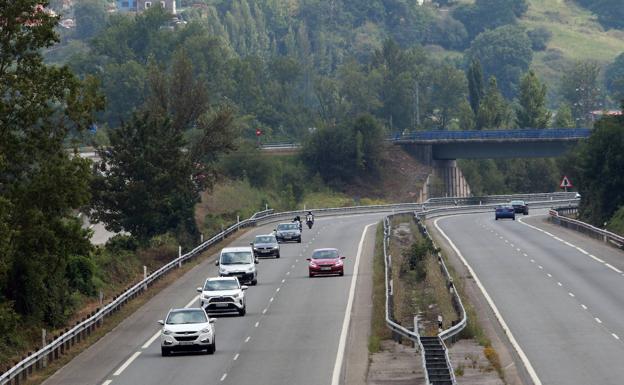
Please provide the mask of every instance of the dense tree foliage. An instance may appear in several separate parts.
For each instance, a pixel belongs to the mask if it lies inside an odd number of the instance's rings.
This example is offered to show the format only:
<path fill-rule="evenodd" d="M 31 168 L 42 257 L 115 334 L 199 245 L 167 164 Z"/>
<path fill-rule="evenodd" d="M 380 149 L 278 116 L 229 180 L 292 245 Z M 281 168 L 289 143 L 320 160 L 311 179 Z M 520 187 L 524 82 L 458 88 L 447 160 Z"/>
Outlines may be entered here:
<path fill-rule="evenodd" d="M 0 319 L 8 325 L 0 328 L 15 326 L 19 317 L 38 324 L 42 322 L 56 326 L 62 324 L 73 306 L 72 293 L 82 290 L 88 292 L 93 289 L 89 282 L 81 282 L 74 267 L 89 257 L 90 245 L 87 232 L 75 216 L 76 210 L 89 202 L 88 186 L 90 171 L 88 162 L 77 157 L 70 157 L 63 144 L 69 132 L 82 132 L 93 120 L 93 110 L 102 106 L 101 100 L 95 92 L 95 84 L 91 78 L 82 83 L 65 67 L 49 67 L 44 64 L 39 51 L 56 43 L 58 39 L 53 31 L 59 19 L 42 10 L 39 0 L 16 0 L 0 3 L 2 22 L 0 40 L 0 124 Z M 5 333 L 0 338 L 0 350 L 3 355 L 15 348 L 14 333 Z"/>
<path fill-rule="evenodd" d="M 532 60 L 533 54 L 531 47 L 531 43 L 526 33 L 522 28 L 515 26 L 505 26 L 483 32 L 472 41 L 470 48 L 467 54 L 469 60 L 479 60 L 483 68 L 483 72 L 486 77 L 495 76 L 499 84 L 501 91 L 506 97 L 510 98 L 516 94 L 518 81 L 522 74 L 527 71 Z"/>
<path fill-rule="evenodd" d="M 301 158 L 308 166 L 313 175 L 318 173 L 326 182 L 334 186 L 341 186 L 357 177 L 373 178 L 379 173 L 381 158 L 380 153 L 383 140 L 383 130 L 380 124 L 370 115 L 363 115 L 352 121 L 347 122 L 335 127 L 324 127 L 317 130 L 309 137 L 302 150 Z"/>
<path fill-rule="evenodd" d="M 615 58 L 615 59 L 607 68 L 605 72 L 605 76 L 606 84 L 607 89 L 616 101 L 624 100 L 624 53 L 622 53 Z"/>
<path fill-rule="evenodd" d="M 528 0 L 477 0 L 472 4 L 463 4 L 457 7 L 453 12 L 453 16 L 464 24 L 471 38 L 477 36 L 479 33 L 506 25 L 513 24 L 528 10 Z"/>
<path fill-rule="evenodd" d="M 512 117 L 512 112 L 508 103 L 498 89 L 496 78 L 491 77 L 489 83 L 479 107 L 476 120 L 476 127 L 479 129 L 501 129 L 510 128 Z"/>
<path fill-rule="evenodd" d="M 533 71 L 529 71 L 523 77 L 520 82 L 519 99 L 519 105 L 517 109 L 517 126 L 520 128 L 546 128 L 549 124 L 551 115 L 546 106 L 546 86 L 541 83 Z"/>
<path fill-rule="evenodd" d="M 578 3 L 589 9 L 593 12 L 598 15 L 598 19 L 601 24 L 608 28 L 613 28 L 624 29 L 624 9 L 620 0 L 577 0 Z"/>
<path fill-rule="evenodd" d="M 595 124 L 594 131 L 590 137 L 580 145 L 580 149 L 576 165 L 577 185 L 582 196 L 580 207 L 580 213 L 583 218 L 593 224 L 602 227 L 603 223 L 609 220 L 624 203 L 624 156 L 624 118 L 620 116 L 603 118 Z"/>
<path fill-rule="evenodd" d="M 600 67 L 597 63 L 588 61 L 577 62 L 564 72 L 561 82 L 560 91 L 564 99 L 571 107 L 576 126 L 589 126 L 591 119 L 591 112 L 602 107 L 602 96 L 599 83 Z"/>

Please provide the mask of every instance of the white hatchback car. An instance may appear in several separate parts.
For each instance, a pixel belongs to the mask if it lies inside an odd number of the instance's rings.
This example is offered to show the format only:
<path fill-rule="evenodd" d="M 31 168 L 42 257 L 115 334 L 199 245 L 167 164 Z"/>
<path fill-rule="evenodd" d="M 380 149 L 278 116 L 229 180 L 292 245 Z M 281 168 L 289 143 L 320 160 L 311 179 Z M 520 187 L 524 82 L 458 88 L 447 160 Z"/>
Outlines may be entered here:
<path fill-rule="evenodd" d="M 215 319 L 209 318 L 206 312 L 201 308 L 183 308 L 179 309 L 171 309 L 168 313 L 166 319 L 157 322 L 163 326 L 161 333 L 161 350 L 162 356 L 167 356 L 173 351 L 206 350 L 208 354 L 213 354 L 216 348 L 214 323 Z"/>
<path fill-rule="evenodd" d="M 199 300 L 199 304 L 207 313 L 220 312 L 231 312 L 235 311 L 243 317 L 246 313 L 246 308 L 245 291 L 249 288 L 244 285 L 240 285 L 239 280 L 235 277 L 216 277 L 207 279 L 203 287 L 198 287 L 197 291 L 201 293 Z"/>

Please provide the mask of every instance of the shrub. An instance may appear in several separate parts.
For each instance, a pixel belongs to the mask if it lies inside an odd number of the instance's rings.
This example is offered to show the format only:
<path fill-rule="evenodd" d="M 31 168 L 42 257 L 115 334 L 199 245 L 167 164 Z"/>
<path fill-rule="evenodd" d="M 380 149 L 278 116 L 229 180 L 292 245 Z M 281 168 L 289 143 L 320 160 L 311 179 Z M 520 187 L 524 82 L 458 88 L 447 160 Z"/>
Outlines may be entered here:
<path fill-rule="evenodd" d="M 544 51 L 547 47 L 548 42 L 552 39 L 552 33 L 547 28 L 543 27 L 538 27 L 538 28 L 528 31 L 527 34 L 531 42 L 532 49 L 536 51 Z"/>

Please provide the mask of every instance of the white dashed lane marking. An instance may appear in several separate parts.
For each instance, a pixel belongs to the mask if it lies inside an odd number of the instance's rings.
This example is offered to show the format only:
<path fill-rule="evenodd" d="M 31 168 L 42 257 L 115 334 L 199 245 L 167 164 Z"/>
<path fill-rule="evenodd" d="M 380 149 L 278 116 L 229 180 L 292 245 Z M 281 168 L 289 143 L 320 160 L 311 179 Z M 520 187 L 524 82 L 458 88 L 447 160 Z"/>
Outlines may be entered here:
<path fill-rule="evenodd" d="M 234 361 L 236 361 L 239 357 L 240 354 L 238 352 L 233 358 Z"/>
<path fill-rule="evenodd" d="M 220 379 L 221 382 L 223 382 L 226 378 L 227 377 L 227 373 L 224 373 Z"/>

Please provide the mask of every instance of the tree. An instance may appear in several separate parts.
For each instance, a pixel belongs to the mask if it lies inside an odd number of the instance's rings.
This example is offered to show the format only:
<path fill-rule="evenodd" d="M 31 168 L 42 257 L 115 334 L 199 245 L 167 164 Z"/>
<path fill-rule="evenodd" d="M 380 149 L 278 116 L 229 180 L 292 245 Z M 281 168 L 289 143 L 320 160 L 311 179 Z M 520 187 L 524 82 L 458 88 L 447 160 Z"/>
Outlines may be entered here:
<path fill-rule="evenodd" d="M 496 79 L 491 77 L 486 91 L 478 112 L 476 122 L 477 129 L 501 129 L 509 127 L 510 117 L 510 109 L 508 104 L 498 89 Z"/>
<path fill-rule="evenodd" d="M 104 173 L 95 176 L 93 187 L 93 219 L 106 223 L 106 228 L 114 232 L 126 231 L 144 242 L 156 235 L 172 231 L 182 235 L 186 232 L 193 234 L 196 230 L 193 219 L 194 206 L 199 197 L 197 189 L 192 180 L 194 166 L 188 153 L 182 151 L 185 144 L 182 133 L 175 130 L 170 120 L 166 117 L 148 112 L 133 114 L 130 121 L 125 123 L 119 128 L 110 132 L 110 147 L 98 151 L 105 169 Z"/>
<path fill-rule="evenodd" d="M 534 29 L 527 31 L 527 35 L 531 41 L 532 48 L 536 51 L 544 51 L 547 47 L 548 43 L 552 37 L 552 32 L 545 27 L 538 27 Z"/>
<path fill-rule="evenodd" d="M 516 119 L 518 127 L 523 128 L 546 128 L 550 120 L 550 113 L 546 107 L 546 86 L 541 83 L 533 71 L 529 71 L 521 80 L 520 85 L 519 106 L 516 113 L 517 119 Z"/>
<path fill-rule="evenodd" d="M 566 103 L 562 103 L 556 113 L 554 122 L 553 123 L 553 128 L 571 128 L 575 127 L 575 125 L 570 106 Z"/>
<path fill-rule="evenodd" d="M 479 60 L 473 60 L 470 65 L 467 72 L 469 97 L 470 105 L 475 115 L 478 113 L 479 107 L 484 94 L 484 84 L 482 69 Z"/>
<path fill-rule="evenodd" d="M 74 17 L 76 21 L 76 33 L 80 39 L 89 39 L 97 35 L 106 26 L 107 18 L 106 2 L 102 0 L 89 0 L 77 2 L 74 6 Z"/>
<path fill-rule="evenodd" d="M 624 117 L 618 116 L 616 117 L 604 117 L 595 124 L 592 135 L 581 144 L 576 169 L 579 191 L 583 197 L 579 209 L 582 218 L 597 226 L 601 227 L 624 203 L 624 159 Z"/>
<path fill-rule="evenodd" d="M 624 52 L 616 57 L 614 61 L 608 66 L 605 72 L 605 78 L 607 90 L 610 92 L 614 100 L 619 101 L 624 100 Z"/>
<path fill-rule="evenodd" d="M 589 125 L 591 118 L 591 112 L 597 109 L 601 104 L 601 92 L 598 81 L 600 70 L 598 63 L 590 61 L 577 61 L 568 70 L 564 72 L 561 82 L 560 90 L 561 94 L 566 101 L 571 106 L 573 115 L 577 125 Z"/>
<path fill-rule="evenodd" d="M 55 29 L 59 19 L 44 11 L 39 0 L 15 0 L 1 3 L 2 29 L 0 36 L 0 113 L 0 233 L 0 297 L 3 319 L 13 320 L 11 304 L 18 313 L 35 322 L 43 321 L 55 326 L 60 325 L 73 305 L 70 296 L 73 290 L 67 277 L 69 259 L 74 256 L 88 256 L 91 248 L 87 231 L 82 229 L 74 213 L 89 201 L 89 161 L 76 157 L 70 157 L 63 144 L 70 132 L 81 132 L 92 123 L 94 110 L 102 107 L 104 101 L 97 95 L 97 83 L 90 78 L 80 81 L 65 67 L 48 67 L 43 62 L 41 51 L 54 45 L 58 40 Z"/>
<path fill-rule="evenodd" d="M 473 38 L 483 31 L 490 30 L 503 26 L 515 24 L 518 18 L 522 16 L 528 9 L 528 4 L 527 0 L 476 0 L 474 4 L 463 4 L 455 8 L 453 12 L 453 16 L 464 24 L 471 38 Z"/>
<path fill-rule="evenodd" d="M 463 71 L 457 69 L 453 66 L 449 64 L 442 64 L 435 69 L 433 76 L 433 91 L 431 103 L 437 119 L 439 129 L 446 130 L 451 119 L 457 116 L 459 106 L 466 96 L 466 78 Z"/>
<path fill-rule="evenodd" d="M 478 59 L 483 67 L 484 77 L 495 76 L 499 84 L 501 92 L 508 98 L 512 97 L 516 94 L 518 81 L 522 73 L 527 71 L 532 60 L 533 54 L 531 47 L 531 43 L 526 33 L 521 27 L 513 26 L 505 26 L 486 31 L 478 35 L 473 41 L 470 48 L 467 53 L 467 57 L 470 61 Z"/>

